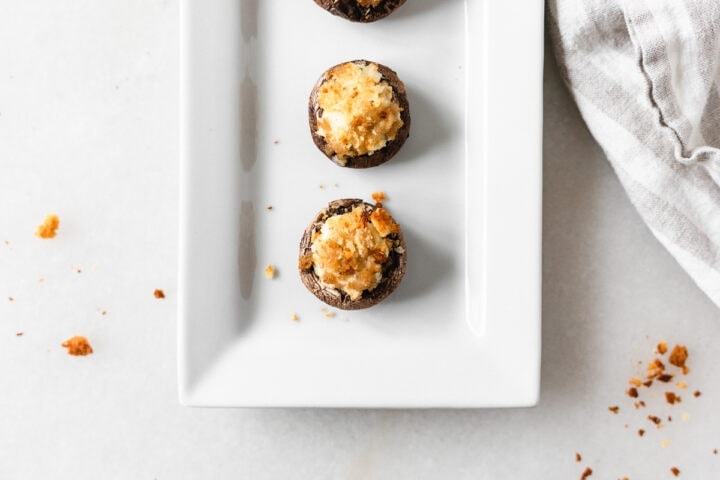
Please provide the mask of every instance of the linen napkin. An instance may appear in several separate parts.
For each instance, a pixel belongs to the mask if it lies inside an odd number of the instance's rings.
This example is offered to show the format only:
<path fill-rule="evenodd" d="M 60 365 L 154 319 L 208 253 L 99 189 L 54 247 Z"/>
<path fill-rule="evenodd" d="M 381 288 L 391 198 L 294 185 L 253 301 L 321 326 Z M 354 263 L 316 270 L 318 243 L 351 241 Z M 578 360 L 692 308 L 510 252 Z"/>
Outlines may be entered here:
<path fill-rule="evenodd" d="M 716 0 L 548 0 L 549 26 L 561 71 L 592 134 L 604 150 L 632 202 L 652 232 L 711 299 L 720 307 L 720 2 Z"/>

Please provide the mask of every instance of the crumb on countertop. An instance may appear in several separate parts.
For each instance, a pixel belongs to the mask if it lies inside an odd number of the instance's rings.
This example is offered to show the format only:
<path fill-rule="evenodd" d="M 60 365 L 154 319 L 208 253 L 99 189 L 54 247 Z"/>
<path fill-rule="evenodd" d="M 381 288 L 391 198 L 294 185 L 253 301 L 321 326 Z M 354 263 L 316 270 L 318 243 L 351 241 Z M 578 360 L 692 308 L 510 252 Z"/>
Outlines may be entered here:
<path fill-rule="evenodd" d="M 9 295 L 8 299 L 11 303 L 12 302 L 14 301 L 14 297 L 10 296 Z"/>
<path fill-rule="evenodd" d="M 86 337 L 82 336 L 75 336 L 63 342 L 61 346 L 68 349 L 68 354 L 75 356 L 84 356 L 93 353 L 93 350 L 88 341 Z"/>
<path fill-rule="evenodd" d="M 682 399 L 673 392 L 665 392 L 665 396 L 667 403 L 668 403 L 672 405 L 676 403 L 680 403 Z"/>
<path fill-rule="evenodd" d="M 276 269 L 273 265 L 269 264 L 264 270 L 264 274 L 267 279 L 274 279 L 277 273 Z"/>
<path fill-rule="evenodd" d="M 655 358 L 647 367 L 647 379 L 649 380 L 654 379 L 658 377 L 663 373 L 665 369 L 664 365 L 659 359 Z"/>
<path fill-rule="evenodd" d="M 697 397 L 696 398 L 701 396 L 703 394 L 698 390 L 696 391 L 695 391 L 693 395 L 695 396 L 693 397 Z"/>
<path fill-rule="evenodd" d="M 381 205 L 386 200 L 386 196 L 384 192 L 380 191 L 376 191 L 378 192 L 373 192 L 371 196 L 376 203 L 376 204 Z"/>
<path fill-rule="evenodd" d="M 677 467 L 673 467 L 670 469 L 672 473 L 675 477 L 678 477 L 680 473 L 680 471 Z"/>
<path fill-rule="evenodd" d="M 671 443 L 672 442 L 668 439 L 664 439 L 663 441 L 662 439 L 661 446 L 663 448 L 667 448 Z"/>
<path fill-rule="evenodd" d="M 640 437 L 644 436 L 645 432 L 645 430 L 643 429 L 639 429 L 638 432 L 637 432 Z"/>
<path fill-rule="evenodd" d="M 163 290 L 161 289 L 155 289 L 153 293 L 153 294 L 156 299 L 163 299 L 165 298 L 165 294 Z"/>
<path fill-rule="evenodd" d="M 684 373 L 686 368 L 685 363 L 688 357 L 688 352 L 686 347 L 681 345 L 675 345 L 669 356 L 668 360 L 671 364 L 675 366 L 683 369 Z"/>
<path fill-rule="evenodd" d="M 582 457 L 580 453 L 576 453 L 575 456 L 576 462 L 580 462 L 582 461 Z"/>
<path fill-rule="evenodd" d="M 626 394 L 632 398 L 636 398 L 639 396 L 637 388 L 633 387 L 627 390 Z"/>
<path fill-rule="evenodd" d="M 614 414 L 617 414 L 619 410 L 619 407 L 617 406 L 610 406 L 609 405 L 608 410 Z"/>
<path fill-rule="evenodd" d="M 59 227 L 59 219 L 58 215 L 54 214 L 48 214 L 43 221 L 37 228 L 35 232 L 36 236 L 43 239 L 47 239 L 54 238 L 56 234 Z"/>
<path fill-rule="evenodd" d="M 325 317 L 330 318 L 335 317 L 336 313 L 332 311 L 328 311 L 330 312 L 325 313 Z"/>
<path fill-rule="evenodd" d="M 296 322 L 300 321 L 299 320 L 299 318 L 297 314 L 296 313 L 292 313 L 291 318 L 290 316 L 291 321 Z"/>
<path fill-rule="evenodd" d="M 582 474 L 581 479 L 581 480 L 585 480 L 593 474 L 593 470 L 589 467 L 586 467 Z"/>
<path fill-rule="evenodd" d="M 267 206 L 266 208 L 268 211 L 272 211 L 273 210 L 273 206 L 271 205 Z"/>
<path fill-rule="evenodd" d="M 17 331 L 16 336 L 23 336 L 24 334 L 24 332 L 18 332 Z"/>
<path fill-rule="evenodd" d="M 660 341 L 657 346 L 657 351 L 660 355 L 664 355 L 667 351 L 667 343 L 664 341 Z"/>

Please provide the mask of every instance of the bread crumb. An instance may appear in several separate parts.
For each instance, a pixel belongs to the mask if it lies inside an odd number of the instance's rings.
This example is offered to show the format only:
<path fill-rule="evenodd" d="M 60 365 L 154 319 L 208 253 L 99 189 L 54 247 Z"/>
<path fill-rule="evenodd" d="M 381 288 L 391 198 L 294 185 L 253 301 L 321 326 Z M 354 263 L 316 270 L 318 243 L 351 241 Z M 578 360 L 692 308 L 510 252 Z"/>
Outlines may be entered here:
<path fill-rule="evenodd" d="M 107 311 L 105 310 L 103 310 L 99 313 L 104 316 L 107 315 Z"/>
<path fill-rule="evenodd" d="M 661 447 L 663 448 L 667 448 L 670 444 L 671 443 L 670 440 L 666 439 L 661 442 Z"/>
<path fill-rule="evenodd" d="M 658 382 L 659 381 L 664 382 L 662 383 L 667 383 L 671 381 L 673 377 L 673 375 L 669 374 L 663 374 L 657 377 Z"/>
<path fill-rule="evenodd" d="M 36 236 L 43 239 L 47 239 L 54 238 L 56 234 L 59 227 L 59 219 L 58 215 L 54 214 L 47 214 L 42 223 L 38 226 L 35 232 Z"/>
<path fill-rule="evenodd" d="M 164 299 L 165 297 L 164 291 L 161 289 L 155 289 L 153 293 L 154 297 L 157 299 Z"/>
<path fill-rule="evenodd" d="M 614 414 L 617 414 L 619 410 L 619 407 L 617 406 L 612 406 L 608 407 L 608 410 Z"/>
<path fill-rule="evenodd" d="M 267 279 L 271 279 L 275 278 L 276 274 L 276 269 L 273 265 L 269 265 L 264 269 L 264 274 Z"/>
<path fill-rule="evenodd" d="M 9 296 L 8 299 L 11 303 L 12 302 L 14 301 L 14 298 L 11 296 Z"/>
<path fill-rule="evenodd" d="M 643 437 L 645 433 L 645 430 L 643 429 L 639 429 L 638 432 L 637 432 L 640 437 Z"/>
<path fill-rule="evenodd" d="M 386 200 L 386 196 L 384 192 L 380 191 L 376 191 L 378 192 L 373 192 L 371 196 L 378 206 L 381 206 L 384 201 Z"/>
<path fill-rule="evenodd" d="M 685 367 L 685 363 L 688 357 L 688 352 L 686 347 L 681 345 L 675 345 L 673 349 L 670 354 L 668 361 L 673 365 L 677 367 L 681 368 Z"/>
<path fill-rule="evenodd" d="M 650 380 L 658 377 L 664 372 L 665 368 L 664 364 L 660 360 L 656 358 L 647 366 L 647 379 Z"/>
<path fill-rule="evenodd" d="M 68 349 L 68 354 L 75 356 L 84 356 L 93 353 L 93 350 L 88 341 L 85 337 L 81 336 L 74 336 L 61 344 L 61 346 Z"/>
<path fill-rule="evenodd" d="M 292 313 L 291 318 L 290 316 L 291 321 L 295 322 L 299 321 L 299 318 L 297 314 L 296 313 Z"/>
<path fill-rule="evenodd" d="M 582 457 L 580 453 L 576 453 L 575 456 L 576 462 L 580 462 L 582 461 Z"/>
<path fill-rule="evenodd" d="M 673 467 L 670 469 L 674 476 L 677 477 L 679 476 L 680 472 L 680 471 L 677 467 Z"/>
<path fill-rule="evenodd" d="M 660 355 L 664 355 L 667 351 L 667 345 L 665 341 L 660 341 L 657 346 L 657 351 Z"/>
<path fill-rule="evenodd" d="M 334 317 L 335 315 L 335 313 L 331 311 L 325 314 L 325 317 L 330 318 Z"/>
<path fill-rule="evenodd" d="M 271 206 L 267 206 L 266 208 L 268 211 L 272 211 L 273 210 L 273 206 L 269 205 Z"/>
<path fill-rule="evenodd" d="M 698 390 L 699 391 L 695 391 L 693 395 L 695 396 L 693 397 L 697 397 L 696 398 L 701 396 L 701 392 Z"/>
<path fill-rule="evenodd" d="M 689 413 L 687 412 L 683 412 L 681 416 L 681 419 L 684 421 L 688 421 L 690 417 Z"/>
<path fill-rule="evenodd" d="M 642 384 L 642 380 L 638 378 L 634 377 L 632 378 L 630 378 L 629 383 L 634 386 L 636 387 L 640 387 Z"/>
<path fill-rule="evenodd" d="M 713 449 L 713 454 L 716 455 L 718 454 L 718 449 Z"/>
<path fill-rule="evenodd" d="M 326 188 L 324 184 L 320 184 L 319 187 L 322 191 L 323 190 Z"/>
<path fill-rule="evenodd" d="M 38 283 L 42 284 L 43 282 L 44 284 L 45 280 L 42 276 L 40 279 L 39 277 Z"/>
<path fill-rule="evenodd" d="M 583 471 L 581 478 L 581 480 L 585 480 L 586 479 L 593 474 L 593 470 L 589 467 L 585 467 L 587 468 Z"/>
<path fill-rule="evenodd" d="M 638 396 L 638 392 L 636 388 L 634 387 L 632 387 L 625 393 L 632 398 L 637 398 Z"/>
<path fill-rule="evenodd" d="M 650 415 L 646 418 L 652 422 L 657 425 L 659 425 L 661 424 L 661 420 L 659 417 L 652 415 Z"/>
<path fill-rule="evenodd" d="M 676 386 L 677 388 L 682 389 L 686 389 L 687 387 L 686 383 L 682 381 L 681 381 L 676 384 Z"/>
<path fill-rule="evenodd" d="M 24 332 L 18 332 L 17 331 L 16 336 L 23 336 L 24 334 Z"/>
<path fill-rule="evenodd" d="M 676 403 L 680 403 L 681 401 L 681 397 L 677 396 L 674 392 L 665 392 L 665 396 L 667 403 L 671 404 L 672 405 Z"/>
<path fill-rule="evenodd" d="M 274 140 L 273 144 L 276 145 L 277 145 L 281 142 L 280 141 L 276 139 L 277 140 Z"/>

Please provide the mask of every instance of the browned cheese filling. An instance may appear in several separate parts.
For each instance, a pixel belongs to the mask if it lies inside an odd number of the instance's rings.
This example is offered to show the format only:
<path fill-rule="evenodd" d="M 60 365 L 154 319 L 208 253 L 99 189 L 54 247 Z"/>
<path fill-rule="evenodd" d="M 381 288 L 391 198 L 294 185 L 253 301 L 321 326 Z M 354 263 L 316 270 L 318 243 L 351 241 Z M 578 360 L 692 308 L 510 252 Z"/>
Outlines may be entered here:
<path fill-rule="evenodd" d="M 377 208 L 370 214 L 361 206 L 356 206 L 351 212 L 335 215 L 327 219 L 320 230 L 313 234 L 311 251 L 313 268 L 322 286 L 338 289 L 350 296 L 351 300 L 357 300 L 365 290 L 371 291 L 381 282 L 383 265 L 388 261 L 394 243 L 387 236 L 398 232 L 399 228 L 385 209 Z"/>
<path fill-rule="evenodd" d="M 317 98 L 317 102 L 322 111 L 317 118 L 317 134 L 325 139 L 328 147 L 326 154 L 333 155 L 344 165 L 348 158 L 372 153 L 382 148 L 389 142 L 395 139 L 404 122 L 401 118 L 402 107 L 393 98 L 393 90 L 390 84 L 383 79 L 377 64 L 371 63 L 366 65 L 349 62 L 335 67 L 328 72 L 326 81 L 320 86 Z"/>

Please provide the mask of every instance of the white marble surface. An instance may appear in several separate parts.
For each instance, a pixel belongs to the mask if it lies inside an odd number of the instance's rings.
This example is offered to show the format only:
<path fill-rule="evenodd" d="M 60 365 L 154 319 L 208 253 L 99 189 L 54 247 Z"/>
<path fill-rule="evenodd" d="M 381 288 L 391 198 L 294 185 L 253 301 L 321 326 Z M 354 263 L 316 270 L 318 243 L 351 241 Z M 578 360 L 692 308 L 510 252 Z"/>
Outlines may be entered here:
<path fill-rule="evenodd" d="M 637 216 L 562 85 L 552 58 L 546 60 L 543 335 L 542 391 L 540 405 L 533 409 L 465 411 L 209 410 L 183 408 L 177 405 L 175 347 L 178 159 L 178 7 L 171 0 L 35 1 L 0 0 L 0 386 L 0 479 L 224 479 L 237 478 L 378 479 L 579 478 L 586 465 L 595 469 L 592 478 L 674 478 L 668 469 L 676 464 L 683 478 L 711 478 L 720 468 L 720 418 L 712 408 L 720 395 L 713 358 L 720 335 L 720 313 L 654 239 Z M 665 405 L 661 387 L 642 394 L 649 408 L 636 411 L 625 393 L 627 379 L 639 372 L 638 360 L 648 361 L 657 339 L 687 344 L 692 355 L 682 404 Z M 36 225 L 50 210 L 60 214 L 62 223 L 58 239 L 42 242 L 31 235 Z M 89 336 L 96 353 L 83 359 L 68 356 L 59 343 L 77 333 Z M 651 413 L 674 419 L 659 431 L 644 417 Z M 166 290 L 166 300 L 152 298 L 155 287 Z M 607 411 L 610 405 L 620 405 L 617 417 Z M 699 399 L 691 395 L 695 387 L 704 393 Z M 635 432 L 639 427 L 648 431 L 641 439 Z"/>

